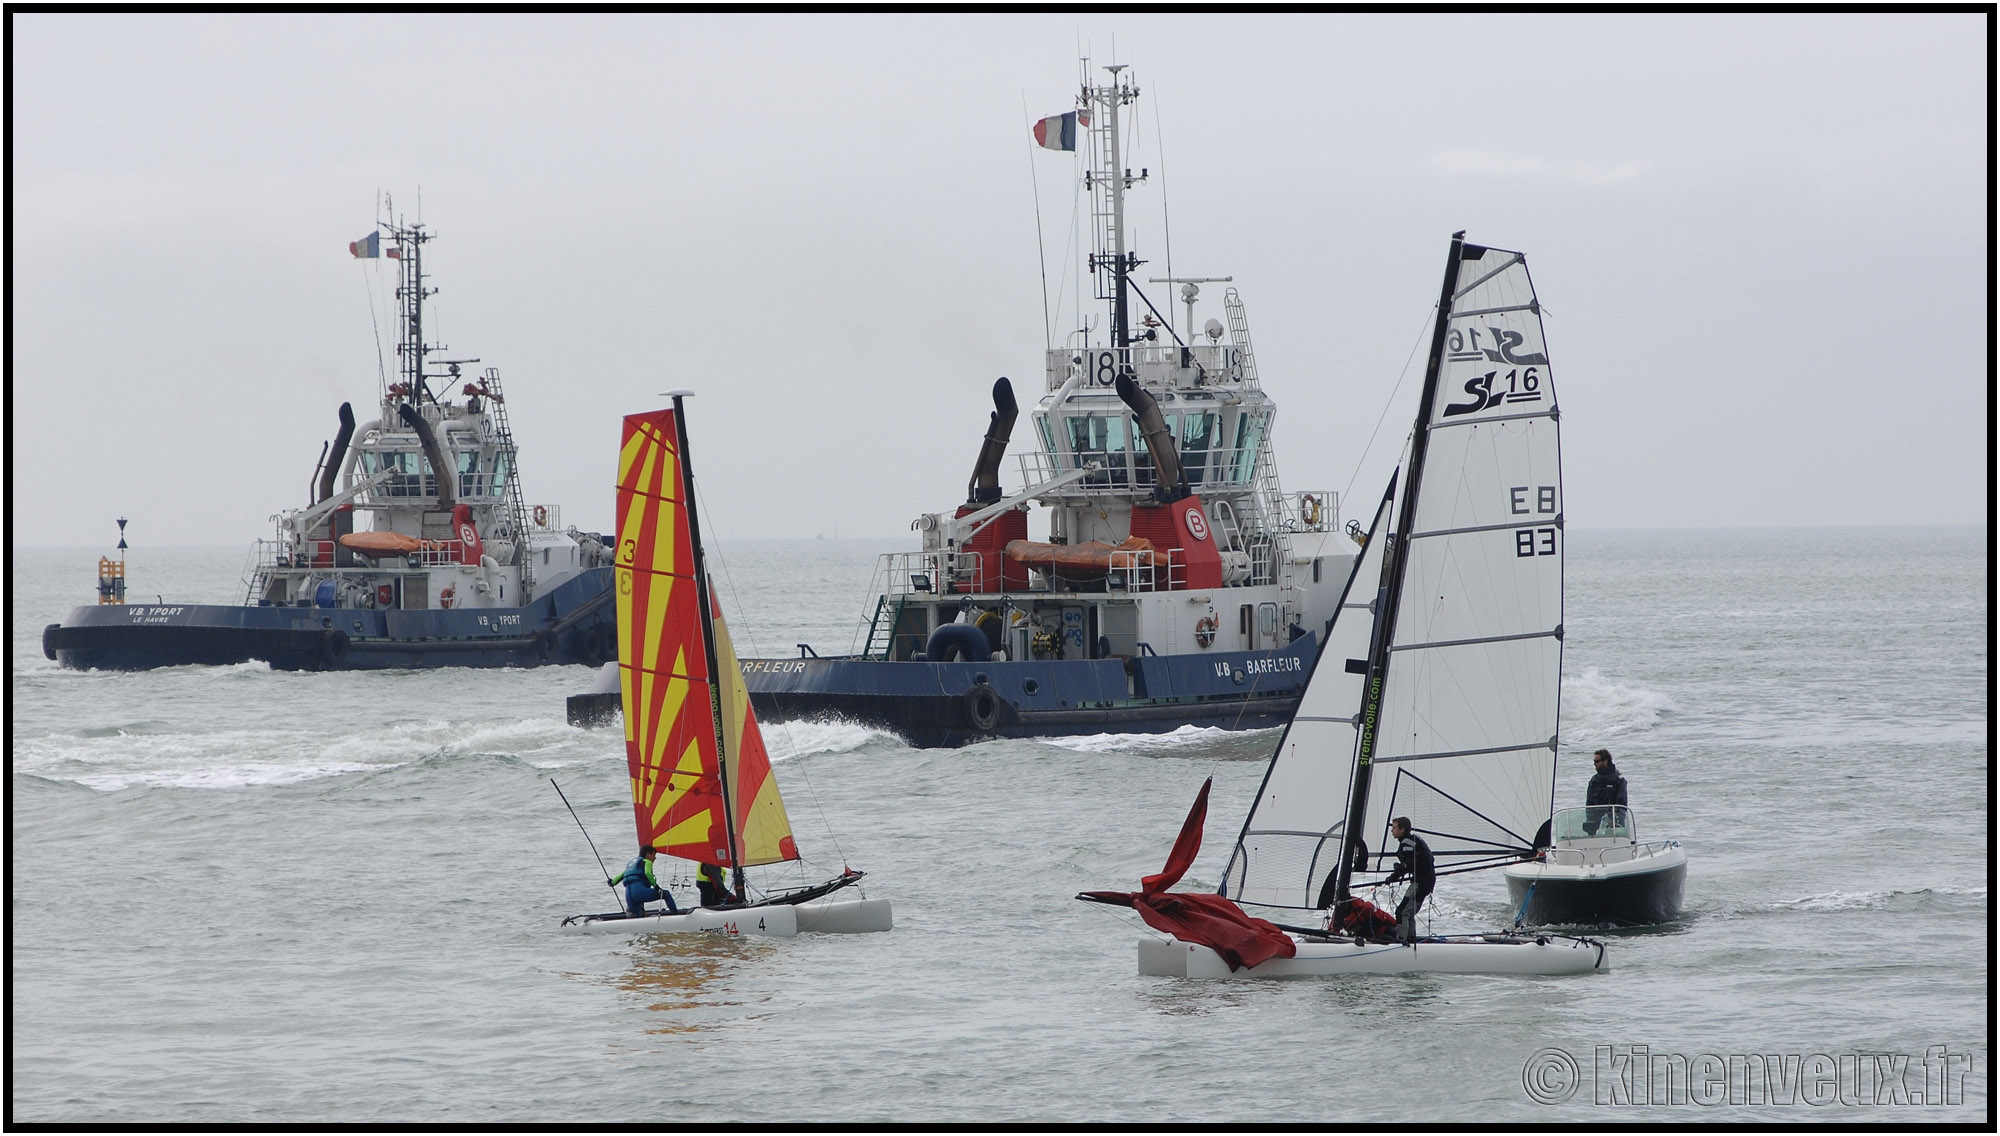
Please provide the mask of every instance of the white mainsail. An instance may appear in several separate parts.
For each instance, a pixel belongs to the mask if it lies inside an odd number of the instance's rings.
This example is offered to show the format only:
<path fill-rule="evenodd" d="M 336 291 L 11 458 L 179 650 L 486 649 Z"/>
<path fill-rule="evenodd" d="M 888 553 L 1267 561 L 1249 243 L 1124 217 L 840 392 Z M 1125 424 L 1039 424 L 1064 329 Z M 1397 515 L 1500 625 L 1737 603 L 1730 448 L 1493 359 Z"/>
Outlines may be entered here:
<path fill-rule="evenodd" d="M 1393 484 L 1292 724 L 1280 746 L 1225 875 L 1224 894 L 1244 902 L 1293 907 L 1319 907 L 1320 887 L 1340 862 L 1341 830 L 1352 797 L 1364 679 L 1360 673 L 1378 613 L 1369 607 L 1407 500 L 1416 502 L 1406 546 L 1391 564 L 1400 575 L 1361 836 L 1378 866 L 1390 847 L 1388 819 L 1407 815 L 1435 852 L 1440 869 L 1508 861 L 1530 846 L 1553 800 L 1562 640 L 1563 521 L 1557 410 L 1538 304 L 1521 254 L 1464 243 L 1440 343 L 1432 345 L 1438 377 L 1418 421 L 1428 440 L 1414 483 Z"/>

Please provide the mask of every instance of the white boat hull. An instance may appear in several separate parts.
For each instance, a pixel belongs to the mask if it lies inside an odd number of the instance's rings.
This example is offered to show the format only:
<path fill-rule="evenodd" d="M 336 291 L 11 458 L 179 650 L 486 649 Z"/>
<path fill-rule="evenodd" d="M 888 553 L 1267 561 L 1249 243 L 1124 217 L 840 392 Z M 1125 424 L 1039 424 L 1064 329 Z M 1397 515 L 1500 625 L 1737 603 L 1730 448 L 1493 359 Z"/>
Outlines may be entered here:
<path fill-rule="evenodd" d="M 1406 944 L 1333 942 L 1296 938 L 1296 956 L 1270 959 L 1256 966 L 1232 971 L 1226 961 L 1211 948 L 1171 938 L 1145 937 L 1138 942 L 1138 971 L 1143 976 L 1221 979 L 1303 977 L 1350 974 L 1433 973 L 1547 975 L 1581 974 L 1609 970 L 1602 943 L 1579 939 L 1494 937 L 1490 940 L 1472 939 Z"/>
<path fill-rule="evenodd" d="M 616 916 L 582 916 L 564 922 L 562 929 L 566 932 L 625 935 L 702 932 L 729 936 L 794 937 L 799 929 L 798 908 L 785 905 L 730 909 L 698 908 L 672 915 L 651 915 L 635 918 Z"/>
<path fill-rule="evenodd" d="M 883 898 L 856 898 L 830 897 L 795 905 L 797 931 L 803 933 L 860 933 L 887 932 L 893 928 L 893 920 L 890 901 Z"/>

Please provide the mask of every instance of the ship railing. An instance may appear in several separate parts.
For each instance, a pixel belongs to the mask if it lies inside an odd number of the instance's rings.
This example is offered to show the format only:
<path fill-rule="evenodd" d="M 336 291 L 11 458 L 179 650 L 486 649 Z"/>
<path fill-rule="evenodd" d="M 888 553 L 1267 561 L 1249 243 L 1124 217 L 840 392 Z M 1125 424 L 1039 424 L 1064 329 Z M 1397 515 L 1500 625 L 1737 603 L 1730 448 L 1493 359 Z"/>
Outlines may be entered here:
<path fill-rule="evenodd" d="M 1081 481 L 1072 482 L 1039 495 L 1044 498 L 1086 500 L 1106 497 L 1127 498 L 1149 495 L 1157 485 L 1157 471 L 1149 456 L 1141 449 L 1134 451 L 1092 451 L 1063 454 L 1038 451 L 1016 455 L 1025 485 L 1038 485 L 1096 461 L 1102 468 Z M 1206 499 L 1249 496 L 1256 489 L 1251 481 L 1235 479 L 1231 451 L 1217 450 L 1182 452 L 1182 467 L 1191 489 Z"/>
<path fill-rule="evenodd" d="M 335 568 L 335 541 L 328 539 L 285 540 L 256 540 L 247 573 L 259 577 L 280 569 L 311 568 Z M 357 551 L 354 569 L 376 570 L 393 564 L 410 567 L 433 567 L 463 564 L 467 545 L 458 539 L 433 539 L 423 541 L 423 547 L 406 552 L 385 552 L 373 557 Z"/>
<path fill-rule="evenodd" d="M 1287 532 L 1318 532 L 1339 531 L 1339 498 L 1336 492 L 1329 490 L 1309 490 L 1298 492 L 1283 493 L 1283 502 L 1281 528 Z"/>
<path fill-rule="evenodd" d="M 1121 370 L 1130 370 L 1142 384 L 1184 388 L 1218 386 L 1255 389 L 1260 385 L 1244 351 L 1236 343 L 1196 342 L 1184 347 L 1167 339 L 1122 347 L 1054 348 L 1045 353 L 1045 390 L 1052 393 L 1062 388 L 1080 370 L 1079 390 L 1098 392 L 1111 391 Z"/>

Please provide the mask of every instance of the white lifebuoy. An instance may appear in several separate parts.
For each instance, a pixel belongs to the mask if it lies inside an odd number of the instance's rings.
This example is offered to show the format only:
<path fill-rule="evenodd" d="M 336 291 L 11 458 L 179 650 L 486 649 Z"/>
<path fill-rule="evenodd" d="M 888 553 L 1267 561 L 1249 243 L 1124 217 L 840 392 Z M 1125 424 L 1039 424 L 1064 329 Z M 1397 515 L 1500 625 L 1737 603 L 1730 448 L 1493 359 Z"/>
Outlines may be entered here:
<path fill-rule="evenodd" d="M 546 527 L 548 518 L 546 506 L 538 505 L 534 507 L 533 514 L 534 524 L 538 527 Z"/>
<path fill-rule="evenodd" d="M 1195 624 L 1195 638 L 1198 646 L 1205 649 L 1211 646 L 1215 640 L 1219 627 L 1219 618 L 1212 609 Z"/>
<path fill-rule="evenodd" d="M 455 591 L 453 586 L 448 585 L 439 592 L 438 598 L 440 607 L 447 609 L 452 606 L 455 595 Z"/>
<path fill-rule="evenodd" d="M 1300 501 L 1300 512 L 1303 523 L 1310 528 L 1315 528 L 1319 525 L 1321 518 L 1321 506 L 1319 501 L 1313 494 L 1305 494 Z"/>

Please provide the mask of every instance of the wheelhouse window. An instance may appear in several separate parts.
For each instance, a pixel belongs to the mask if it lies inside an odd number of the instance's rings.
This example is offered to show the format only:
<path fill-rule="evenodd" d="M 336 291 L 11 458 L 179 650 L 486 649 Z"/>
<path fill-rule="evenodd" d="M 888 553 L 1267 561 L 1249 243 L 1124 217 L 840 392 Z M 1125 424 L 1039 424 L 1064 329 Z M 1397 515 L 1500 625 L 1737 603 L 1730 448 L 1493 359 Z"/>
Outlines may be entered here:
<path fill-rule="evenodd" d="M 1240 484 L 1248 484 L 1252 479 L 1264 436 L 1269 414 L 1261 413 L 1243 413 L 1239 418 L 1233 467 L 1230 471 L 1229 481 Z"/>
<path fill-rule="evenodd" d="M 1090 460 L 1100 461 L 1106 467 L 1111 485 L 1124 485 L 1130 480 L 1126 463 L 1127 441 L 1126 419 L 1121 415 L 1076 415 L 1066 419 L 1076 464 L 1079 468 Z"/>
<path fill-rule="evenodd" d="M 1218 415 L 1211 413 L 1190 411 L 1178 416 L 1180 420 L 1179 437 L 1180 458 L 1190 486 L 1199 486 L 1204 483 Z"/>

